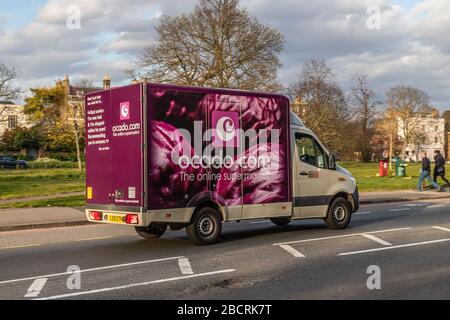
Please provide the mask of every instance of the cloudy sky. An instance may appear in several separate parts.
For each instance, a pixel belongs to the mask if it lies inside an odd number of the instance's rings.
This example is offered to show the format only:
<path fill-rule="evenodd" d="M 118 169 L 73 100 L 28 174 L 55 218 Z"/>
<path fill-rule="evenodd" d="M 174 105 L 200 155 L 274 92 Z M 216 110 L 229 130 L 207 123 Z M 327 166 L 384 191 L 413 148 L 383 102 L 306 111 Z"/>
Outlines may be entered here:
<path fill-rule="evenodd" d="M 333 68 L 339 82 L 346 90 L 350 87 L 353 74 L 367 74 L 373 87 L 382 95 L 390 86 L 402 84 L 414 86 L 424 90 L 431 96 L 433 104 L 442 110 L 450 109 L 450 0 L 241 0 L 241 5 L 262 22 L 272 25 L 285 35 L 287 42 L 282 58 L 283 66 L 279 73 L 279 80 L 286 85 L 294 81 L 301 71 L 303 63 L 310 58 L 326 59 Z M 39 86 L 50 86 L 57 79 L 69 73 L 74 81 L 84 78 L 99 82 L 106 73 L 111 75 L 114 85 L 126 84 L 128 80 L 124 71 L 129 68 L 136 54 L 154 40 L 154 26 L 161 15 L 176 15 L 190 11 L 197 1 L 179 0 L 24 0 L 18 1 L 0 0 L 0 62 L 20 70 L 19 84 L 25 88 Z M 67 28 L 67 20 L 72 10 L 80 7 L 81 25 L 79 29 Z M 377 7 L 381 13 L 380 26 L 372 14 Z"/>

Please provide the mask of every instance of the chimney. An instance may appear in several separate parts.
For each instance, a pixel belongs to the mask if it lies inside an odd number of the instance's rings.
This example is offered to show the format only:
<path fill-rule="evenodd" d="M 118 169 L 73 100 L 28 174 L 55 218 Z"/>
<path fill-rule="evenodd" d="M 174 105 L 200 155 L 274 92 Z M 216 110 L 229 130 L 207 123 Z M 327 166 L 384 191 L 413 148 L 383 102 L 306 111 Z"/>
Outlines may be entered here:
<path fill-rule="evenodd" d="M 63 87 L 67 95 L 71 94 L 70 93 L 70 83 L 69 76 L 70 75 L 66 74 L 64 80 L 62 82 Z"/>
<path fill-rule="evenodd" d="M 111 80 L 109 76 L 110 75 L 105 75 L 103 81 L 103 86 L 104 90 L 109 90 L 111 87 Z"/>

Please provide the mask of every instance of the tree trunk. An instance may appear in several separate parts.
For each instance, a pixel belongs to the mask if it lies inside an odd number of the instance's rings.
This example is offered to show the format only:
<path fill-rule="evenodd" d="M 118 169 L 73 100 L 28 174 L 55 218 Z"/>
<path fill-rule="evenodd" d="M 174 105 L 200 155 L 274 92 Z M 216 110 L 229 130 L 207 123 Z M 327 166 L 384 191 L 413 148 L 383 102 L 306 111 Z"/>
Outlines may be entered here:
<path fill-rule="evenodd" d="M 74 127 L 74 131 L 76 146 L 77 154 L 78 168 L 80 172 L 83 170 L 82 165 L 81 158 L 81 154 L 79 141 L 78 134 L 76 127 Z"/>

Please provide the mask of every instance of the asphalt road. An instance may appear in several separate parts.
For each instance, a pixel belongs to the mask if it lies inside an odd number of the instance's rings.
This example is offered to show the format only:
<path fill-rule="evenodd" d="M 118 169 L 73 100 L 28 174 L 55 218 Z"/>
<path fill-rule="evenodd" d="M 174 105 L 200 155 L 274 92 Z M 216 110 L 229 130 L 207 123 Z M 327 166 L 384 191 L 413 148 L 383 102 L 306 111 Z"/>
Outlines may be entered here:
<path fill-rule="evenodd" d="M 265 220 L 225 224 L 221 243 L 212 246 L 198 247 L 187 240 L 184 231 L 167 232 L 162 239 L 150 241 L 141 239 L 130 227 L 100 225 L 6 232 L 0 233 L 0 299 L 255 299 L 450 299 L 450 199 L 362 206 L 358 214 L 354 215 L 349 228 L 342 231 L 329 230 L 321 220 L 309 220 L 294 222 L 287 227 L 278 227 Z M 81 270 L 79 280 L 66 270 L 70 266 L 78 266 Z M 369 289 L 367 283 L 380 285 L 379 289 Z"/>

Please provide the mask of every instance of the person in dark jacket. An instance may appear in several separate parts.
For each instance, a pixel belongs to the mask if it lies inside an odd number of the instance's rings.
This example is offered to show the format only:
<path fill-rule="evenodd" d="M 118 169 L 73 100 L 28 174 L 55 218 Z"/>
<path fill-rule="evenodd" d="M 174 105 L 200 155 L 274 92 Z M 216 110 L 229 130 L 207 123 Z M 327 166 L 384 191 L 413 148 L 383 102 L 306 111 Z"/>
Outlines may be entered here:
<path fill-rule="evenodd" d="M 433 179 L 437 184 L 437 177 L 441 177 L 445 182 L 448 186 L 450 186 L 450 182 L 446 179 L 445 174 L 445 161 L 442 155 L 439 150 L 435 150 L 434 155 L 435 165 L 433 173 Z"/>
<path fill-rule="evenodd" d="M 439 186 L 436 182 L 431 179 L 431 164 L 426 152 L 423 152 L 422 156 L 422 168 L 421 172 L 417 186 L 418 191 L 423 191 L 422 189 L 422 185 L 425 178 L 436 188 L 438 192 L 440 191 L 440 187 Z"/>

